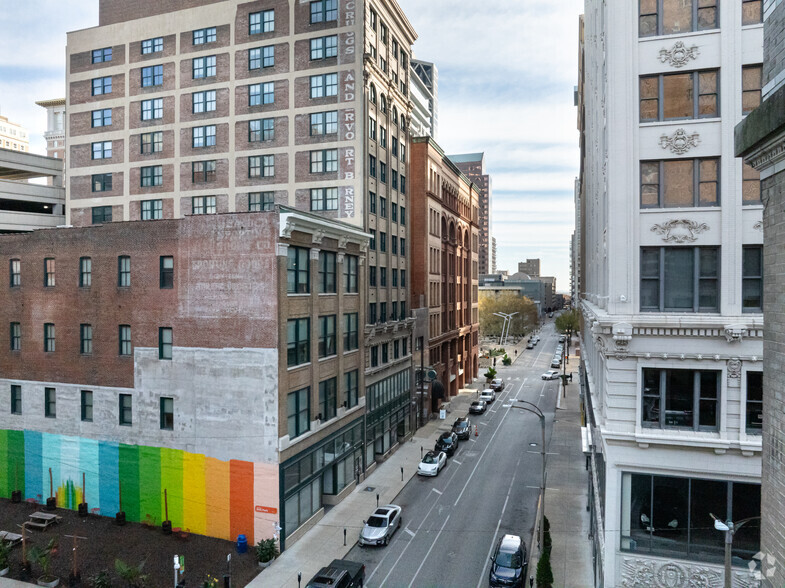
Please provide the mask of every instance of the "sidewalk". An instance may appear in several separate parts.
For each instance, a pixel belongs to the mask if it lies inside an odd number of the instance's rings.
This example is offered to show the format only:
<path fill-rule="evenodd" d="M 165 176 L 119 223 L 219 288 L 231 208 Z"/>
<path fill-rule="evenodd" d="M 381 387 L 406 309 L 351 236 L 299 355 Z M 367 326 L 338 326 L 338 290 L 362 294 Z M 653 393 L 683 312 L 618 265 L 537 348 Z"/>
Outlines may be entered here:
<path fill-rule="evenodd" d="M 546 504 L 545 515 L 549 520 L 552 540 L 551 563 L 554 579 L 553 588 L 593 588 L 593 575 L 591 542 L 588 537 L 590 528 L 589 513 L 586 508 L 588 497 L 588 473 L 585 467 L 585 459 L 581 445 L 581 427 L 579 389 L 578 378 L 574 376 L 574 382 L 567 385 L 566 398 L 561 398 L 561 408 L 556 410 L 546 467 Z M 532 555 L 528 574 L 536 578 L 538 556 Z M 577 371 L 578 358 L 572 355 L 568 370 Z M 537 528 L 535 528 L 532 545 L 537 546 Z"/>
<path fill-rule="evenodd" d="M 248 586 L 256 588 L 296 588 L 298 571 L 302 574 L 302 587 L 322 568 L 335 559 L 343 558 L 354 545 L 363 522 L 376 506 L 376 494 L 379 493 L 379 505 L 389 504 L 415 474 L 421 458 L 421 446 L 427 451 L 431 449 L 440 433 L 451 429 L 452 424 L 457 417 L 465 415 L 471 402 L 475 397 L 475 390 L 483 380 L 469 387 L 451 399 L 451 411 L 445 420 L 433 419 L 416 431 L 414 437 L 402 445 L 384 462 L 379 465 L 352 493 L 326 513 L 322 519 L 298 541 L 277 558 L 270 567 L 262 571 Z M 344 529 L 346 529 L 346 546 L 344 546 Z M 369 486 L 375 490 L 366 491 Z"/>

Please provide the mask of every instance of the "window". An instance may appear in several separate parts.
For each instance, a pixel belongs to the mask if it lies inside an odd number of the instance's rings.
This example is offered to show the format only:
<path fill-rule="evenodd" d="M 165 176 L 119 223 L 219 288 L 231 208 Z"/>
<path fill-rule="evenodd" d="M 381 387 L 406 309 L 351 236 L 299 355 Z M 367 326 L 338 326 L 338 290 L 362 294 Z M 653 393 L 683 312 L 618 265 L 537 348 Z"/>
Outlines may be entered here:
<path fill-rule="evenodd" d="M 19 259 L 12 259 L 9 263 L 9 287 L 19 287 L 21 283 L 21 263 Z"/>
<path fill-rule="evenodd" d="M 323 74 L 310 77 L 310 98 L 319 98 L 337 96 L 337 74 Z"/>
<path fill-rule="evenodd" d="M 204 44 L 211 43 L 216 41 L 216 27 L 206 28 L 200 29 L 193 31 L 193 45 L 199 45 Z"/>
<path fill-rule="evenodd" d="M 400 193 L 402 194 L 406 194 L 406 178 L 404 175 L 400 175 Z"/>
<path fill-rule="evenodd" d="M 388 321 L 387 320 L 387 303 L 382 301 L 379 305 L 379 321 L 383 323 Z"/>
<path fill-rule="evenodd" d="M 763 22 L 762 0 L 742 0 L 742 25 L 758 24 Z"/>
<path fill-rule="evenodd" d="M 192 183 L 199 183 L 214 182 L 216 178 L 216 160 L 208 160 L 206 161 L 202 161 L 192 162 Z"/>
<path fill-rule="evenodd" d="M 274 119 L 269 118 L 265 119 L 250 120 L 248 123 L 249 125 L 249 142 L 273 141 L 275 137 Z"/>
<path fill-rule="evenodd" d="M 142 120 L 144 121 L 164 118 L 163 117 L 163 98 L 157 98 L 155 99 L 143 100 L 141 104 L 142 112 Z"/>
<path fill-rule="evenodd" d="M 327 111 L 329 112 L 313 113 L 310 116 L 310 134 L 314 136 L 337 133 L 337 111 Z"/>
<path fill-rule="evenodd" d="M 200 113 L 214 111 L 216 110 L 216 90 L 210 90 L 208 91 L 196 92 L 192 94 L 192 113 Z"/>
<path fill-rule="evenodd" d="M 394 267 L 391 271 L 392 275 L 392 286 L 394 287 L 398 287 L 398 269 Z"/>
<path fill-rule="evenodd" d="M 642 423 L 643 427 L 668 428 L 687 428 L 695 430 L 717 430 L 719 425 L 719 409 L 720 371 L 674 370 L 643 368 L 643 394 Z"/>
<path fill-rule="evenodd" d="M 141 83 L 142 87 L 149 87 L 161 85 L 163 84 L 163 65 L 156 65 L 154 66 L 143 67 L 141 71 Z"/>
<path fill-rule="evenodd" d="M 318 352 L 320 358 L 331 356 L 336 354 L 336 340 L 335 336 L 336 326 L 336 315 L 319 316 L 319 329 Z"/>
<path fill-rule="evenodd" d="M 393 341 L 393 359 L 395 360 L 399 359 L 400 355 L 400 343 L 397 339 Z M 393 306 L 393 314 L 392 319 L 396 321 L 395 310 L 395 306 Z"/>
<path fill-rule="evenodd" d="M 369 285 L 373 287 L 377 286 L 377 281 L 376 277 L 377 273 L 377 267 L 375 266 L 370 266 L 369 269 L 369 278 L 368 276 Z"/>
<path fill-rule="evenodd" d="M 376 177 L 376 157 L 372 155 L 369 155 L 369 175 L 372 177 Z"/>
<path fill-rule="evenodd" d="M 97 78 L 92 79 L 92 94 L 93 96 L 109 94 L 112 92 L 112 79 L 110 75 L 105 77 Z"/>
<path fill-rule="evenodd" d="M 52 323 L 44 323 L 44 352 L 55 352 L 55 325 Z"/>
<path fill-rule="evenodd" d="M 192 198 L 192 214 L 196 215 L 205 214 L 216 214 L 217 210 L 216 205 L 216 196 L 197 196 Z"/>
<path fill-rule="evenodd" d="M 320 251 L 319 256 L 320 293 L 336 293 L 336 254 L 332 252 Z"/>
<path fill-rule="evenodd" d="M 163 37 L 157 37 L 159 38 L 150 39 L 142 41 L 141 48 L 141 54 L 148 54 L 163 51 Z"/>
<path fill-rule="evenodd" d="M 396 190 L 398 189 L 398 172 L 395 170 L 391 170 L 391 187 Z"/>
<path fill-rule="evenodd" d="M 56 389 L 47 387 L 45 389 L 45 418 L 56 418 Z"/>
<path fill-rule="evenodd" d="M 401 319 L 405 319 L 407 315 L 406 314 L 406 302 L 401 300 L 400 305 L 400 315 Z M 404 344 L 404 356 L 405 354 L 405 342 Z"/>
<path fill-rule="evenodd" d="M 381 345 L 381 356 L 382 354 L 381 360 L 382 364 L 385 364 L 389 362 L 389 344 L 386 343 Z M 386 318 L 382 318 L 382 322 L 386 322 Z"/>
<path fill-rule="evenodd" d="M 256 106 L 264 104 L 270 104 L 274 103 L 274 83 L 270 82 L 262 84 L 254 84 L 249 86 L 249 106 Z"/>
<path fill-rule="evenodd" d="M 762 75 L 762 65 L 756 65 L 744 66 L 742 69 L 742 114 L 747 114 L 759 106 L 761 101 Z"/>
<path fill-rule="evenodd" d="M 380 162 L 379 165 L 380 174 L 379 177 L 381 183 L 386 183 L 386 176 L 387 164 L 383 162 Z"/>
<path fill-rule="evenodd" d="M 310 362 L 310 319 L 306 318 L 300 318 L 298 319 L 289 319 L 287 322 L 287 364 L 289 367 L 303 364 Z"/>
<path fill-rule="evenodd" d="M 86 390 L 81 390 L 81 421 L 86 422 L 93 422 L 93 395 L 92 391 Z"/>
<path fill-rule="evenodd" d="M 92 64 L 98 63 L 112 61 L 112 47 L 107 48 L 99 49 L 92 51 Z"/>
<path fill-rule="evenodd" d="M 375 140 L 376 140 L 377 134 L 377 124 L 375 119 L 369 117 L 369 135 L 370 139 Z"/>
<path fill-rule="evenodd" d="M 123 426 L 132 426 L 132 398 L 130 394 L 119 394 L 119 424 Z"/>
<path fill-rule="evenodd" d="M 44 287 L 55 287 L 55 258 L 44 258 Z"/>
<path fill-rule="evenodd" d="M 369 232 L 371 236 L 369 242 L 369 246 L 370 250 L 376 250 L 376 230 L 372 229 L 367 232 Z"/>
<path fill-rule="evenodd" d="M 159 403 L 160 427 L 161 430 L 173 430 L 173 398 L 169 397 L 161 397 Z"/>
<path fill-rule="evenodd" d="M 375 324 L 377 321 L 377 303 L 369 303 L 369 307 L 368 322 L 370 324 Z"/>
<path fill-rule="evenodd" d="M 386 253 L 386 241 L 387 235 L 384 231 L 379 233 L 380 241 L 379 245 L 380 247 L 380 252 L 384 253 L 385 251 Z"/>
<path fill-rule="evenodd" d="M 131 258 L 128 256 L 118 256 L 118 287 L 130 287 L 131 283 Z"/>
<path fill-rule="evenodd" d="M 369 212 L 375 214 L 377 213 L 377 203 L 376 194 L 373 192 L 369 192 Z"/>
<path fill-rule="evenodd" d="M 391 142 L 391 153 L 392 155 L 397 157 L 398 155 L 398 141 L 397 137 L 393 136 L 392 135 Z"/>
<path fill-rule="evenodd" d="M 373 31 L 376 31 L 377 25 L 377 13 L 373 10 L 371 8 L 369 16 L 369 22 L 370 26 Z"/>
<path fill-rule="evenodd" d="M 343 266 L 344 284 L 344 293 L 358 293 L 358 260 L 357 256 L 347 255 L 344 258 Z"/>
<path fill-rule="evenodd" d="M 377 102 L 377 94 L 375 85 L 372 83 L 370 86 L 369 96 L 369 100 L 372 104 L 376 104 Z M 372 51 L 373 49 L 375 55 L 375 49 L 372 45 Z"/>
<path fill-rule="evenodd" d="M 80 257 L 79 268 L 80 272 L 79 279 L 79 287 L 90 287 L 91 283 L 92 265 L 90 257 Z"/>
<path fill-rule="evenodd" d="M 750 205 L 761 204 L 761 193 L 760 172 L 746 163 L 742 162 L 742 175 L 743 179 L 742 202 L 743 205 Z"/>
<path fill-rule="evenodd" d="M 358 341 L 358 313 L 348 313 L 344 315 L 344 325 L 343 348 L 344 352 L 358 349 L 359 346 Z"/>
<path fill-rule="evenodd" d="M 260 177 L 271 177 L 275 175 L 274 160 L 274 155 L 264 155 L 262 156 L 250 156 L 248 159 L 249 172 L 248 173 L 249 178 Z"/>
<path fill-rule="evenodd" d="M 265 46 L 267 47 L 249 49 L 249 70 L 259 69 L 273 67 L 275 63 L 274 58 L 274 46 Z"/>
<path fill-rule="evenodd" d="M 11 414 L 22 414 L 21 385 L 11 385 Z"/>
<path fill-rule="evenodd" d="M 92 192 L 99 192 L 108 191 L 112 190 L 112 173 L 107 173 L 105 174 L 92 174 Z M 111 212 L 111 207 L 108 207 L 110 210 Z"/>
<path fill-rule="evenodd" d="M 380 209 L 380 214 L 379 212 L 380 217 L 385 218 L 387 217 L 387 199 L 383 197 L 379 197 Z"/>
<path fill-rule="evenodd" d="M 159 330 L 159 359 L 163 359 L 172 360 L 173 335 L 172 328 L 160 327 Z"/>
<path fill-rule="evenodd" d="M 162 151 L 163 135 L 163 131 L 158 131 L 141 134 L 141 141 L 140 145 L 142 154 L 148 154 L 157 153 Z"/>
<path fill-rule="evenodd" d="M 214 77 L 216 74 L 216 56 L 207 56 L 205 57 L 194 58 L 192 61 L 192 78 L 197 79 L 210 77 Z"/>
<path fill-rule="evenodd" d="M 640 122 L 719 117 L 719 70 L 704 70 L 706 71 L 640 76 Z"/>
<path fill-rule="evenodd" d="M 406 270 L 401 269 L 400 272 L 400 285 L 402 288 L 406 287 Z"/>
<path fill-rule="evenodd" d="M 288 436 L 292 439 L 308 431 L 310 427 L 310 388 L 307 387 L 288 394 L 287 399 L 287 420 Z"/>
<path fill-rule="evenodd" d="M 346 406 L 347 408 L 351 408 L 357 406 L 359 399 L 358 370 L 354 370 L 344 374 L 345 379 L 344 386 L 344 394 Z"/>
<path fill-rule="evenodd" d="M 103 141 L 101 142 L 96 142 L 92 143 L 92 160 L 103 159 L 110 159 L 112 156 L 112 141 Z"/>
<path fill-rule="evenodd" d="M 131 329 L 130 325 L 119 325 L 118 332 L 118 338 L 119 344 L 118 353 L 122 356 L 129 356 L 132 354 L 131 335 Z"/>
<path fill-rule="evenodd" d="M 370 352 L 370 361 L 371 367 L 377 367 L 379 364 L 379 346 L 377 345 L 371 347 Z"/>
<path fill-rule="evenodd" d="M 173 288 L 174 276 L 174 271 L 173 256 L 160 256 L 159 261 L 159 287 L 162 289 L 169 289 Z"/>
<path fill-rule="evenodd" d="M 319 173 L 338 172 L 338 149 L 328 149 L 326 150 L 310 151 L 310 173 Z"/>
<path fill-rule="evenodd" d="M 310 60 L 319 60 L 337 56 L 337 35 L 332 35 L 330 36 L 322 37 L 311 39 L 310 44 Z"/>
<path fill-rule="evenodd" d="M 381 267 L 379 268 L 380 276 L 380 286 L 382 287 L 386 287 L 387 285 L 387 268 L 385 267 Z"/>
<path fill-rule="evenodd" d="M 762 245 L 743 246 L 742 275 L 742 312 L 763 313 L 762 301 L 763 295 L 763 288 Z"/>
<path fill-rule="evenodd" d="M 719 158 L 710 159 L 681 159 L 658 161 L 642 161 L 640 165 L 640 178 L 641 208 L 647 208 L 718 206 L 720 202 L 719 193 Z"/>
<path fill-rule="evenodd" d="M 379 142 L 381 147 L 386 148 L 387 146 L 387 132 L 385 127 L 380 125 L 379 130 Z M 384 97 L 381 98 L 384 99 Z"/>
<path fill-rule="evenodd" d="M 310 190 L 311 198 L 311 210 L 315 211 L 338 210 L 338 188 L 316 188 Z"/>
<path fill-rule="evenodd" d="M 390 208 L 390 215 L 391 221 L 396 222 L 398 222 L 398 205 L 395 203 L 391 203 Z"/>
<path fill-rule="evenodd" d="M 87 355 L 92 354 L 92 326 L 89 324 L 80 324 L 80 354 Z"/>
<path fill-rule="evenodd" d="M 94 128 L 109 126 L 112 124 L 112 111 L 111 107 L 106 109 L 101 109 L 92 111 L 92 119 L 91 126 Z"/>
<path fill-rule="evenodd" d="M 21 351 L 21 324 L 18 322 L 10 322 L 10 351 Z"/>
<path fill-rule="evenodd" d="M 274 10 L 266 10 L 266 11 L 251 13 L 249 15 L 249 35 L 271 32 L 274 32 Z"/>
<path fill-rule="evenodd" d="M 163 166 L 157 165 L 153 165 L 142 168 L 142 188 L 149 188 L 153 186 L 161 186 L 164 182 L 164 175 Z M 162 202 L 159 200 L 149 200 L 146 202 Z M 144 213 L 144 203 L 142 203 L 142 210 Z M 156 218 L 161 218 L 160 216 Z"/>
<path fill-rule="evenodd" d="M 383 23 L 380 23 L 380 39 L 383 44 L 387 44 L 388 30 L 387 26 Z"/>
<path fill-rule="evenodd" d="M 746 372 L 746 433 L 759 435 L 762 433 L 763 405 L 762 372 Z"/>
<path fill-rule="evenodd" d="M 155 220 L 162 219 L 162 200 L 159 199 L 155 200 L 146 200 L 141 202 L 141 216 L 142 220 Z"/>
<path fill-rule="evenodd" d="M 320 421 L 326 421 L 336 417 L 337 403 L 337 383 L 334 377 L 319 383 L 319 399 Z"/>
<path fill-rule="evenodd" d="M 274 192 L 270 191 L 260 192 L 249 193 L 249 211 L 268 211 L 273 210 L 274 204 Z"/>
<path fill-rule="evenodd" d="M 192 147 L 197 148 L 215 146 L 216 140 L 216 125 L 208 125 L 206 126 L 194 127 L 192 130 Z"/>
<path fill-rule="evenodd" d="M 400 143 L 400 161 L 405 162 L 406 160 L 406 146 L 402 140 Z M 401 191 L 405 194 L 405 183 L 404 181 L 403 186 Z M 402 129 L 403 127 L 403 120 L 404 120 L 402 115 L 401 119 L 402 123 Z"/>
<path fill-rule="evenodd" d="M 99 206 L 97 207 L 92 207 L 92 224 L 100 224 L 112 221 L 112 206 Z M 112 174 L 106 174 L 110 176 Z"/>
<path fill-rule="evenodd" d="M 719 247 L 643 247 L 641 251 L 641 311 L 717 312 L 719 308 Z"/>
<path fill-rule="evenodd" d="M 306 293 L 310 292 L 309 267 L 309 250 L 305 248 L 289 246 L 287 254 L 287 293 Z"/>
<path fill-rule="evenodd" d="M 337 8 L 337 0 L 315 0 L 310 3 L 310 24 L 332 21 L 336 21 L 338 13 Z"/>
<path fill-rule="evenodd" d="M 713 29 L 718 28 L 718 0 L 640 0 L 639 25 L 639 36 L 643 37 L 672 34 Z"/>

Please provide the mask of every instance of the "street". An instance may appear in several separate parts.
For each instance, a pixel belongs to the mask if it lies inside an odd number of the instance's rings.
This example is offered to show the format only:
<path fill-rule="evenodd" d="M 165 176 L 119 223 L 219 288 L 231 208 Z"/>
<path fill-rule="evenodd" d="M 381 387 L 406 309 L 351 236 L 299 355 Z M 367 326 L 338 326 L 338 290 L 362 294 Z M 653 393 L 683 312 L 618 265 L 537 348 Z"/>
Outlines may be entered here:
<path fill-rule="evenodd" d="M 540 449 L 541 429 L 537 416 L 525 411 L 511 408 L 513 399 L 522 399 L 537 405 L 546 414 L 546 443 L 549 438 L 560 380 L 543 381 L 540 376 L 549 366 L 557 341 L 552 321 L 542 328 L 540 343 L 533 350 L 526 350 L 511 367 L 496 367 L 506 386 L 484 415 L 470 415 L 472 425 L 477 425 L 479 434 L 461 442 L 456 453 L 437 478 L 413 477 L 393 502 L 403 507 L 402 526 L 387 547 L 354 547 L 346 558 L 366 564 L 366 586 L 390 587 L 487 586 L 489 558 L 498 538 L 505 534 L 520 535 L 529 549 L 535 521 L 540 481 L 541 461 Z M 447 431 L 463 412 L 449 414 L 439 431 Z"/>

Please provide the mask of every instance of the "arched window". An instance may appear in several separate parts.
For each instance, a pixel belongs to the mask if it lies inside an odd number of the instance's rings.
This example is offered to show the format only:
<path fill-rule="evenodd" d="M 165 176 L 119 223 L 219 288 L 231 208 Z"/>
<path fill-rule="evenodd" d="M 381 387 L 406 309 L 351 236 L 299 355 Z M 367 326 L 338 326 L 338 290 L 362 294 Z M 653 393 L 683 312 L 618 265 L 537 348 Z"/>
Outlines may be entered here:
<path fill-rule="evenodd" d="M 402 132 L 406 132 L 406 119 L 404 115 L 401 115 L 400 118 L 400 128 Z"/>
<path fill-rule="evenodd" d="M 380 99 L 380 108 L 381 112 L 386 113 L 387 111 L 387 102 L 386 98 L 384 94 L 381 94 Z"/>
<path fill-rule="evenodd" d="M 371 83 L 370 88 L 370 102 L 374 104 L 376 104 L 377 99 L 377 95 L 375 85 Z"/>
<path fill-rule="evenodd" d="M 398 113 L 397 109 L 394 105 L 392 108 L 392 120 L 393 124 L 398 125 Z"/>

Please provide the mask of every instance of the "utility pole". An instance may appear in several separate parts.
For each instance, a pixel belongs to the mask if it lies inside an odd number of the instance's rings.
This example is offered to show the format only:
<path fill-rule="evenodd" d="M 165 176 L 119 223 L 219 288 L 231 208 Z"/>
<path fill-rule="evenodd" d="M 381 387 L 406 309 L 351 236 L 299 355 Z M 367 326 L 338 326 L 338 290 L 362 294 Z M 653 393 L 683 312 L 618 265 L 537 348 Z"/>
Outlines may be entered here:
<path fill-rule="evenodd" d="M 510 407 L 520 409 L 534 414 L 539 418 L 541 426 L 541 473 L 540 496 L 540 505 L 539 528 L 538 540 L 541 550 L 544 546 L 544 521 L 545 499 L 546 450 L 545 443 L 545 416 L 541 409 L 531 402 L 520 400 L 517 401 L 528 406 L 519 406 L 513 405 Z"/>

